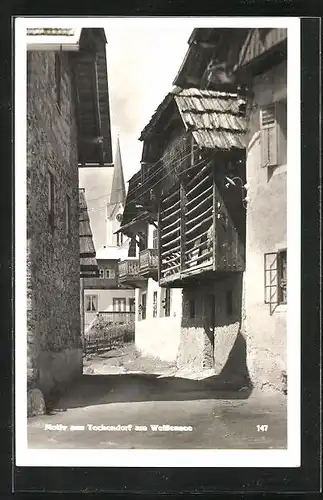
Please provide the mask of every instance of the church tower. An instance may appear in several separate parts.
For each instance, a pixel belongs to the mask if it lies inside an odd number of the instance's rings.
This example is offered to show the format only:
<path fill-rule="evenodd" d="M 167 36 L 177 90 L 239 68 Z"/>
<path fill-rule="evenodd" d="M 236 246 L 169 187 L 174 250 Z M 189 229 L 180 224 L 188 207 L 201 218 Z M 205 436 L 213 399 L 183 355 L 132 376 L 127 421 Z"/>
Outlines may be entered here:
<path fill-rule="evenodd" d="M 123 170 L 121 154 L 120 140 L 118 135 L 114 166 L 112 185 L 109 203 L 107 206 L 106 217 L 106 223 L 107 239 L 106 243 L 107 247 L 121 247 L 125 244 L 124 237 L 121 233 L 113 234 L 119 229 L 126 198 L 126 193 Z"/>

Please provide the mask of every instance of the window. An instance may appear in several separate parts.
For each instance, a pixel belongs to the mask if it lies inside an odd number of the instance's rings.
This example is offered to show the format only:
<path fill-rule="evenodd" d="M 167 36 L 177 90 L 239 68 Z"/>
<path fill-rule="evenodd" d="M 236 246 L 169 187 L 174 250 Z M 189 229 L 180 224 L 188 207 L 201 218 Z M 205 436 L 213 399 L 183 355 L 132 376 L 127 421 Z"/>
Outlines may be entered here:
<path fill-rule="evenodd" d="M 262 107 L 260 111 L 260 122 L 261 144 L 261 163 L 262 167 L 284 165 L 287 161 L 287 100 L 283 100 L 278 102 Z"/>
<path fill-rule="evenodd" d="M 228 316 L 232 316 L 233 312 L 233 297 L 232 290 L 228 290 L 227 292 L 226 290 L 226 315 Z"/>
<path fill-rule="evenodd" d="M 66 215 L 66 234 L 69 234 L 70 230 L 71 220 L 71 201 L 70 196 L 67 195 L 66 198 L 65 217 Z"/>
<path fill-rule="evenodd" d="M 106 278 L 109 279 L 115 279 L 115 270 L 113 269 L 106 269 Z"/>
<path fill-rule="evenodd" d="M 49 220 L 49 224 L 52 230 L 54 229 L 54 218 L 55 198 L 54 177 L 52 173 L 48 171 L 48 202 Z"/>
<path fill-rule="evenodd" d="M 113 298 L 113 311 L 116 312 L 122 312 L 126 311 L 126 298 Z"/>
<path fill-rule="evenodd" d="M 275 252 L 265 254 L 265 261 L 264 265 L 265 269 L 265 296 L 264 300 L 266 304 L 270 304 L 271 308 L 271 312 L 273 312 L 272 306 L 274 306 L 287 303 L 287 249 Z"/>
<path fill-rule="evenodd" d="M 158 249 L 158 231 L 159 230 L 155 229 L 153 231 L 153 249 Z"/>
<path fill-rule="evenodd" d="M 189 302 L 189 314 L 190 318 L 195 318 L 195 313 L 196 315 L 195 308 L 195 301 L 194 299 L 190 299 Z"/>
<path fill-rule="evenodd" d="M 99 278 L 102 279 L 104 278 L 104 269 L 99 269 Z"/>
<path fill-rule="evenodd" d="M 286 304 L 287 302 L 287 252 L 288 251 L 285 250 L 278 252 L 278 302 L 281 304 Z"/>
<path fill-rule="evenodd" d="M 141 299 L 141 319 L 144 320 L 146 319 L 146 293 L 143 293 Z"/>
<path fill-rule="evenodd" d="M 129 298 L 129 311 L 131 312 L 135 312 L 135 299 L 133 298 Z"/>
<path fill-rule="evenodd" d="M 55 55 L 55 72 L 56 100 L 59 111 L 61 108 L 61 82 L 62 64 L 62 60 L 61 58 L 62 56 L 60 52 L 56 52 Z"/>
<path fill-rule="evenodd" d="M 157 291 L 154 291 L 153 294 L 153 317 L 157 317 Z"/>
<path fill-rule="evenodd" d="M 85 298 L 85 308 L 86 312 L 97 312 L 98 310 L 98 296 L 96 295 L 86 295 Z"/>
<path fill-rule="evenodd" d="M 164 312 L 163 316 L 170 316 L 171 297 L 171 289 L 169 288 L 164 288 L 162 293 L 163 297 L 162 302 L 162 308 Z"/>

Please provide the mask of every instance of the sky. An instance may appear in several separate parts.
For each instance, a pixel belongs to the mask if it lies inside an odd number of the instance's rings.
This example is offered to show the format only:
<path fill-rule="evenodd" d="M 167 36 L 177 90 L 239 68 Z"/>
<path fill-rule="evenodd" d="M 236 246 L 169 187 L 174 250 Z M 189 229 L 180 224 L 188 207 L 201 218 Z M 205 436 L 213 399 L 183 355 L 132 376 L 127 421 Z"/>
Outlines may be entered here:
<path fill-rule="evenodd" d="M 108 78 L 113 148 L 115 149 L 116 140 L 119 133 L 125 182 L 140 168 L 142 144 L 138 139 L 143 128 L 148 122 L 159 104 L 172 88 L 172 83 L 181 65 L 188 48 L 188 40 L 195 25 L 175 26 L 168 26 L 165 22 L 165 28 L 156 30 L 156 26 L 149 26 L 149 20 L 147 20 L 147 27 L 128 27 L 123 30 L 118 27 L 106 24 Z"/>

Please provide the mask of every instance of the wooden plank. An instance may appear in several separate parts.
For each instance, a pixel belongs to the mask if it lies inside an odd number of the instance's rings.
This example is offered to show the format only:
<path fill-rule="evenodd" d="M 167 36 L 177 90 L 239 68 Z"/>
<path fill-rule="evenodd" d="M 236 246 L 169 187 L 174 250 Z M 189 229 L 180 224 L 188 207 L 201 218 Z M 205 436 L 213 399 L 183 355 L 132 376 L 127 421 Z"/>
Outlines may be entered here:
<path fill-rule="evenodd" d="M 180 240 L 180 236 L 179 236 L 170 242 L 163 245 L 163 248 L 169 248 L 170 246 L 171 245 Z"/>
<path fill-rule="evenodd" d="M 198 179 L 210 168 L 211 164 L 211 162 L 210 162 L 201 169 L 200 169 L 196 175 L 194 175 L 194 177 L 187 182 L 187 188 L 188 188 L 195 183 L 197 179 Z"/>
<path fill-rule="evenodd" d="M 180 246 L 181 245 L 177 245 L 174 249 L 166 250 L 168 251 L 163 252 L 161 258 L 163 258 L 168 255 L 172 253 L 176 253 L 177 251 L 179 254 Z"/>
<path fill-rule="evenodd" d="M 163 205 L 165 204 L 175 196 L 179 196 L 179 191 L 176 189 L 173 193 L 168 196 L 164 198 L 163 197 L 162 204 Z"/>
<path fill-rule="evenodd" d="M 178 209 L 169 215 L 165 217 L 163 216 L 163 212 L 161 213 L 162 221 L 165 222 L 163 221 L 168 220 L 172 217 L 178 214 L 178 212 L 179 214 L 181 209 L 180 208 Z"/>
<path fill-rule="evenodd" d="M 92 67 L 92 74 L 93 94 L 95 113 L 95 119 L 97 124 L 98 130 L 98 136 L 102 136 L 101 117 L 100 113 L 99 98 L 98 82 L 97 67 L 97 63 L 95 58 L 91 65 Z M 103 149 L 102 145 L 98 144 L 99 153 L 99 157 L 101 166 L 104 166 L 104 160 Z"/>
<path fill-rule="evenodd" d="M 208 241 L 206 240 L 199 244 L 185 251 L 185 254 L 188 254 L 193 252 L 199 249 L 199 248 L 203 248 L 203 247 L 207 246 Z M 199 236 L 195 239 L 201 238 L 201 236 Z"/>
<path fill-rule="evenodd" d="M 166 272 L 168 272 L 178 268 L 179 270 L 180 268 L 180 263 L 177 264 L 173 266 L 169 267 L 166 268 L 162 266 L 162 274 Z"/>
<path fill-rule="evenodd" d="M 178 255 L 168 260 L 164 259 L 162 259 L 162 264 L 168 264 L 180 259 L 180 256 Z"/>
<path fill-rule="evenodd" d="M 194 218 L 190 220 L 188 220 L 186 225 L 188 226 L 198 221 L 202 218 L 206 216 L 205 215 L 211 212 L 212 212 L 213 207 L 211 205 L 209 208 Z"/>
<path fill-rule="evenodd" d="M 186 235 L 193 233 L 199 226 L 200 228 L 200 224 L 197 224 L 197 225 L 190 229 L 191 230 L 186 231 Z M 204 220 L 201 224 L 205 224 L 213 219 L 213 215 L 212 214 Z"/>
<path fill-rule="evenodd" d="M 194 198 L 193 198 L 187 202 L 187 207 L 191 206 L 191 205 L 203 196 L 210 191 L 211 192 L 213 188 L 213 186 L 210 186 L 203 192 L 198 195 Z"/>
<path fill-rule="evenodd" d="M 169 211 L 174 209 L 176 206 L 180 204 L 180 200 L 177 200 L 173 205 L 169 207 L 164 209 L 163 212 L 164 214 Z"/>
<path fill-rule="evenodd" d="M 163 240 L 178 232 L 180 232 L 180 227 L 176 228 L 172 230 L 167 233 L 163 234 L 161 238 Z"/>
<path fill-rule="evenodd" d="M 212 269 L 212 263 L 208 262 L 206 263 L 202 263 L 189 269 L 182 273 L 182 277 L 187 277 L 191 274 L 193 274 L 198 270 L 205 268 L 209 268 Z"/>
<path fill-rule="evenodd" d="M 213 198 L 213 194 L 211 193 L 210 195 L 205 198 L 197 205 L 191 209 L 187 212 L 187 216 L 191 215 L 193 213 L 200 208 L 207 202 L 211 200 Z M 212 186 L 210 186 L 210 189 L 212 189 Z M 205 191 L 204 193 L 201 194 L 205 194 Z"/>
<path fill-rule="evenodd" d="M 193 262 L 197 261 L 204 260 L 207 258 L 212 256 L 213 252 L 211 251 L 208 252 L 199 256 L 194 257 L 191 259 L 186 261 L 186 265 L 188 265 Z M 191 270 L 195 269 L 193 267 L 189 269 L 193 269 Z"/>
<path fill-rule="evenodd" d="M 180 222 L 180 219 L 177 219 L 177 220 L 173 222 L 167 226 L 165 226 L 162 230 L 162 232 L 167 231 L 165 230 L 169 229 Z"/>
<path fill-rule="evenodd" d="M 188 197 L 200 187 L 207 181 L 209 181 L 211 180 L 211 176 L 209 174 L 208 176 L 204 178 L 189 191 L 187 193 L 187 197 Z"/>

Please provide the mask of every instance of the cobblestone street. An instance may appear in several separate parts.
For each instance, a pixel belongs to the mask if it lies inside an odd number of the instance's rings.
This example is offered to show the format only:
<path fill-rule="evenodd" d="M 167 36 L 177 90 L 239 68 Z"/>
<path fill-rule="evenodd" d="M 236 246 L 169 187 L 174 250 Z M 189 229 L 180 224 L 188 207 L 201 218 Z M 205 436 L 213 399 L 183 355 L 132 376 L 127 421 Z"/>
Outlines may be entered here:
<path fill-rule="evenodd" d="M 151 361 L 139 358 L 135 359 L 133 349 L 128 347 L 117 356 L 104 359 L 98 357 L 86 362 L 84 371 L 93 374 L 86 374 L 58 401 L 56 407 L 61 411 L 55 411 L 51 414 L 29 419 L 28 432 L 29 448 L 87 448 L 178 449 L 197 448 L 220 449 L 282 449 L 286 447 L 286 399 L 277 393 L 251 393 L 247 391 L 227 392 L 211 389 L 212 377 L 201 380 L 191 380 L 167 374 L 167 365 L 158 367 L 160 375 L 156 373 L 139 372 L 138 368 L 145 368 L 151 370 Z M 183 426 L 182 430 L 157 429 L 154 425 Z M 76 430 L 72 431 L 70 426 L 81 426 Z M 131 367 L 132 371 L 126 371 L 125 366 Z"/>

